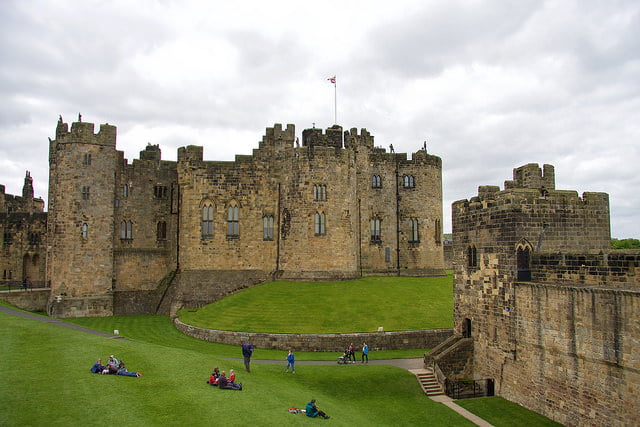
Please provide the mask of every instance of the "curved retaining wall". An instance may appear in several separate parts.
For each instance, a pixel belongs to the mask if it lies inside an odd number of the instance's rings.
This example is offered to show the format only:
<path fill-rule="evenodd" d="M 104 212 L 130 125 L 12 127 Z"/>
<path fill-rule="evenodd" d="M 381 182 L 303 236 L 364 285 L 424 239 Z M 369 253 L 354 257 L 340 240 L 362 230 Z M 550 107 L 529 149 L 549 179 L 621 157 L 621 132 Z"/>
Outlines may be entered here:
<path fill-rule="evenodd" d="M 304 351 L 333 351 L 342 352 L 352 341 L 358 349 L 365 341 L 372 350 L 387 350 L 421 348 L 433 348 L 454 334 L 452 329 L 444 329 L 363 333 L 329 334 L 281 334 L 237 332 L 214 330 L 201 328 L 185 324 L 175 317 L 174 322 L 175 327 L 183 333 L 198 339 L 211 342 L 238 346 L 243 342 L 250 342 L 258 348 L 268 349 Z"/>

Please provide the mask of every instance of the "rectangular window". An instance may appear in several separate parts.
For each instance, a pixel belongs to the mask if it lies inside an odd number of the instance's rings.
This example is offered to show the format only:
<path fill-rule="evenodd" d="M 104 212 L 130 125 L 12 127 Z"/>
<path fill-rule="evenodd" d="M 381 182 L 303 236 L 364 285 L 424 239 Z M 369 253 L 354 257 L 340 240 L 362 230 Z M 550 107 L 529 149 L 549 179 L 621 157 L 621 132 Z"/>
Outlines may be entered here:
<path fill-rule="evenodd" d="M 273 240 L 274 232 L 274 217 L 270 215 L 269 216 L 265 215 L 264 217 L 263 215 L 263 240 Z"/>
<path fill-rule="evenodd" d="M 168 190 L 167 186 L 159 185 L 155 185 L 154 188 L 154 198 L 159 199 L 165 199 L 167 198 Z"/>
<path fill-rule="evenodd" d="M 239 236 L 239 228 L 238 205 L 233 205 L 228 207 L 228 215 L 227 226 L 228 224 L 227 235 L 229 237 L 235 237 Z"/>
<path fill-rule="evenodd" d="M 314 201 L 326 201 L 326 185 L 322 184 L 317 184 L 313 186 L 313 193 Z"/>
<path fill-rule="evenodd" d="M 83 160 L 83 164 L 86 165 L 91 165 L 91 154 L 89 153 L 85 154 L 84 155 Z"/>
<path fill-rule="evenodd" d="M 166 240 L 166 222 L 164 221 L 159 221 L 157 224 L 157 240 Z"/>
<path fill-rule="evenodd" d="M 409 220 L 410 230 L 409 239 L 409 243 L 418 243 L 419 241 L 419 237 L 418 220 L 416 219 L 411 219 Z"/>
<path fill-rule="evenodd" d="M 86 186 L 83 186 L 81 189 L 82 199 L 85 200 L 89 200 L 90 196 L 90 187 Z"/>
<path fill-rule="evenodd" d="M 385 250 L 385 262 L 389 263 L 390 261 L 391 263 L 391 251 L 389 247 L 386 247 Z"/>
<path fill-rule="evenodd" d="M 132 221 L 122 221 L 121 224 L 121 239 L 125 240 L 129 240 L 133 239 L 132 230 Z"/>
<path fill-rule="evenodd" d="M 83 223 L 81 228 L 82 230 L 82 238 L 86 239 L 87 237 L 88 239 L 88 225 L 85 221 L 85 223 Z"/>
<path fill-rule="evenodd" d="M 209 237 L 213 235 L 213 205 L 207 204 L 202 208 L 202 212 L 201 233 L 203 238 Z"/>
<path fill-rule="evenodd" d="M 314 216 L 314 231 L 316 236 L 321 236 L 326 234 L 325 221 L 325 216 L 324 212 L 320 213 L 316 212 Z"/>
<path fill-rule="evenodd" d="M 12 234 L 7 232 L 5 232 L 3 241 L 5 245 L 11 245 L 12 243 Z"/>
<path fill-rule="evenodd" d="M 371 230 L 371 241 L 374 242 L 380 242 L 381 240 L 381 220 L 377 218 L 373 218 L 375 219 L 371 219 L 370 232 Z"/>

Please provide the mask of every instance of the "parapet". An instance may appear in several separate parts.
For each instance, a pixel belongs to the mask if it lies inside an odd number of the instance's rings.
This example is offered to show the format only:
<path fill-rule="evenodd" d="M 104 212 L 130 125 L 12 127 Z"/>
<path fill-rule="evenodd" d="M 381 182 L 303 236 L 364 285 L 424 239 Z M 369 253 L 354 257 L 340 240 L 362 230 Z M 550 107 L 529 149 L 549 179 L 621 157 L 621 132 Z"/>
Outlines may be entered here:
<path fill-rule="evenodd" d="M 505 189 L 518 188 L 533 188 L 537 189 L 544 188 L 548 190 L 555 189 L 555 177 L 554 168 L 552 165 L 544 164 L 541 170 L 537 163 L 531 163 L 517 168 L 513 169 L 513 180 L 505 181 Z"/>
<path fill-rule="evenodd" d="M 116 147 L 116 137 L 117 131 L 115 126 L 107 124 L 101 124 L 99 133 L 94 134 L 94 124 L 87 122 L 76 122 L 72 123 L 70 133 L 68 130 L 68 124 L 63 122 L 61 117 L 57 123 L 56 132 L 56 142 L 61 143 L 81 143 L 102 145 Z"/>
<path fill-rule="evenodd" d="M 203 146 L 198 146 L 190 145 L 186 147 L 180 147 L 178 150 L 178 162 L 184 161 L 201 162 L 203 161 Z"/>
<path fill-rule="evenodd" d="M 295 126 L 292 124 L 287 124 L 286 129 L 282 130 L 282 124 L 277 123 L 272 127 L 266 127 L 265 134 L 260 144 L 261 148 L 269 146 L 275 147 L 277 143 L 279 145 L 283 144 L 286 146 L 292 147 L 294 142 L 295 136 Z"/>
<path fill-rule="evenodd" d="M 362 146 L 367 147 L 372 150 L 374 150 L 374 137 L 363 127 L 359 135 L 356 128 L 351 128 L 350 131 L 345 131 L 345 148 L 355 148 L 358 146 Z"/>
<path fill-rule="evenodd" d="M 159 144 L 153 145 L 148 143 L 144 150 L 140 152 L 140 160 L 148 160 L 158 162 L 161 160 L 161 149 L 159 148 Z"/>
<path fill-rule="evenodd" d="M 326 133 L 322 133 L 322 129 L 318 128 L 305 129 L 302 135 L 303 137 L 302 146 L 307 146 L 311 147 L 316 146 L 325 146 L 329 147 L 342 148 L 342 127 L 338 125 L 334 125 L 331 127 L 326 129 Z"/>

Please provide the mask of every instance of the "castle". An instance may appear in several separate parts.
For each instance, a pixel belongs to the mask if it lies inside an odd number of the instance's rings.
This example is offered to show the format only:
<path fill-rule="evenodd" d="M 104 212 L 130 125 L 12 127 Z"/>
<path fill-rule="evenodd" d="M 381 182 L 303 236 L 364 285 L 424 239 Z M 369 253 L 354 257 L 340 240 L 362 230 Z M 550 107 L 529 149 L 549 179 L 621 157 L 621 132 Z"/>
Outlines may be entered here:
<path fill-rule="evenodd" d="M 608 195 L 604 193 L 584 193 L 580 198 L 576 191 L 556 190 L 554 168 L 549 165 L 528 164 L 514 170 L 512 180 L 506 181 L 503 190 L 496 186 L 480 186 L 477 197 L 452 203 L 454 275 L 454 326 L 456 335 L 424 358 L 449 380 L 462 379 L 487 380 L 488 394 L 497 394 L 566 425 L 640 425 L 640 356 L 638 344 L 640 337 L 640 251 L 610 251 L 609 206 Z"/>
<path fill-rule="evenodd" d="M 203 146 L 180 147 L 177 161 L 163 161 L 159 147 L 149 144 L 131 164 L 116 147 L 116 127 L 104 123 L 96 134 L 92 123 L 79 121 L 70 126 L 60 118 L 49 147 L 50 166 L 47 229 L 38 248 L 46 247 L 46 283 L 51 287 L 46 309 L 52 317 L 70 317 L 144 313 L 173 313 L 183 306 L 201 306 L 247 286 L 273 279 L 317 280 L 322 279 L 349 279 L 369 275 L 443 276 L 441 159 L 420 148 L 409 160 L 406 154 L 392 153 L 374 146 L 374 138 L 365 130 L 344 131 L 337 125 L 327 129 L 304 129 L 301 144 L 293 125 L 268 127 L 257 149 L 230 162 L 203 160 Z M 24 268 L 14 268 L 18 275 L 28 274 Z"/>
<path fill-rule="evenodd" d="M 269 127 L 252 156 L 237 156 L 234 162 L 203 161 L 203 147 L 180 147 L 177 161 L 162 161 L 159 146 L 148 145 L 131 165 L 116 148 L 116 127 L 102 124 L 97 134 L 92 123 L 76 122 L 69 126 L 60 119 L 50 147 L 49 214 L 43 212 L 44 202 L 33 198 L 31 178 L 27 172 L 22 197 L 3 194 L 0 200 L 0 225 L 4 234 L 2 258 L 3 283 L 29 278 L 48 287 L 42 304 L 53 317 L 146 313 L 173 313 L 181 307 L 197 307 L 253 284 L 277 278 L 302 280 L 355 278 L 367 275 L 441 275 L 443 269 L 441 160 L 421 149 L 410 157 L 376 148 L 367 130 L 305 129 L 300 146 L 293 125 Z M 488 394 L 499 395 L 567 425 L 640 425 L 640 316 L 640 251 L 610 251 L 609 195 L 556 189 L 553 166 L 530 164 L 515 169 L 504 187 L 480 186 L 477 196 L 453 203 L 454 333 L 424 357 L 443 383 L 480 381 Z"/>

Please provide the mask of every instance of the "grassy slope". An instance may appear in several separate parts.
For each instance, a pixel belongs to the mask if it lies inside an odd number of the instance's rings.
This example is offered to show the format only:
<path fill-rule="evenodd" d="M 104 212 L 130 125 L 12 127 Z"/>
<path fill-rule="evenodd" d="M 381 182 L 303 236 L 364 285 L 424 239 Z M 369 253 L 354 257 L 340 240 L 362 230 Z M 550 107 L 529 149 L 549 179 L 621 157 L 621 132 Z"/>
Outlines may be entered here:
<path fill-rule="evenodd" d="M 310 333 L 374 332 L 382 325 L 385 331 L 451 328 L 453 324 L 453 288 L 451 275 L 441 278 L 371 277 L 345 282 L 269 282 L 239 292 L 197 310 L 182 310 L 179 314 L 181 320 L 187 324 L 213 329 L 253 332 Z"/>
<path fill-rule="evenodd" d="M 562 426 L 541 415 L 523 408 L 517 404 L 497 397 L 487 398 L 467 399 L 457 401 L 458 405 L 481 417 L 490 423 L 496 426 L 545 426 L 553 427 Z"/>
<path fill-rule="evenodd" d="M 245 374 L 241 369 L 242 362 L 215 358 L 209 352 L 144 342 L 104 338 L 0 313 L 0 340 L 4 344 L 0 350 L 0 425 L 203 425 L 212 423 L 226 425 L 295 425 L 319 421 L 286 412 L 289 406 L 303 406 L 311 396 L 333 417 L 327 422 L 337 425 L 364 425 L 373 423 L 379 425 L 471 425 L 445 406 L 425 398 L 413 376 L 400 368 L 368 365 L 344 366 L 300 366 L 296 375 L 284 375 L 282 365 L 255 365 L 252 374 Z M 95 359 L 113 354 L 124 358 L 131 370 L 140 370 L 144 376 L 136 378 L 90 374 L 88 370 Z M 240 392 L 219 390 L 204 384 L 212 365 L 236 369 L 245 389 Z M 159 333 L 164 334 L 169 329 L 163 328 Z"/>

